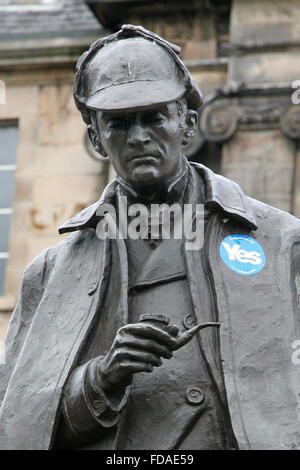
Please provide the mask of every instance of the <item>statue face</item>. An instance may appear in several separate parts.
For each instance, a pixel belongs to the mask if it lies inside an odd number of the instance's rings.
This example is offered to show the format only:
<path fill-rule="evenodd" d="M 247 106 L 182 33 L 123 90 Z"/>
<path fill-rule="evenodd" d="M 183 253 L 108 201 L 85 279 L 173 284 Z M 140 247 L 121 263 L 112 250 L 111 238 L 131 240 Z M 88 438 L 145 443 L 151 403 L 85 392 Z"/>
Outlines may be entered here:
<path fill-rule="evenodd" d="M 149 110 L 120 113 L 97 112 L 98 126 L 102 147 L 110 158 L 117 174 L 135 187 L 149 186 L 159 186 L 168 182 L 181 170 L 182 156 L 183 130 L 181 124 L 181 119 L 178 113 L 175 102 Z"/>

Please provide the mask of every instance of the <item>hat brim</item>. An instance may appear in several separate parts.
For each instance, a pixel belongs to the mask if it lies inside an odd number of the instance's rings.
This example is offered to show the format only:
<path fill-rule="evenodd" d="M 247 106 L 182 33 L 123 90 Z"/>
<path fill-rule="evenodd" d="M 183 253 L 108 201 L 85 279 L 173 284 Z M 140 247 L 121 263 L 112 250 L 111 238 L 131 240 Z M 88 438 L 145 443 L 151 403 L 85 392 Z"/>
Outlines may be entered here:
<path fill-rule="evenodd" d="M 171 79 L 160 81 L 135 81 L 111 86 L 96 92 L 88 99 L 86 104 L 89 108 L 106 112 L 131 111 L 135 111 L 152 108 L 161 105 L 165 105 L 181 98 L 186 92 L 185 86 Z"/>

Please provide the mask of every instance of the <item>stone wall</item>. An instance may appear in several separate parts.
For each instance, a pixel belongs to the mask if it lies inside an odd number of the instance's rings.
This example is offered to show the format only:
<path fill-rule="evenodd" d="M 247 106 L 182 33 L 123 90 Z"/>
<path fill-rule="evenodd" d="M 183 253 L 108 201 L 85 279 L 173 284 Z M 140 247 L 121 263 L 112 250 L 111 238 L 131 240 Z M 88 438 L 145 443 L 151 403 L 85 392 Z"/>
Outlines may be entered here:
<path fill-rule="evenodd" d="M 15 188 L 9 248 L 9 258 L 6 273 L 5 295 L 0 298 L 0 340 L 4 336 L 11 311 L 17 301 L 22 273 L 30 261 L 44 249 L 58 242 L 63 237 L 58 235 L 57 228 L 76 213 L 99 198 L 106 182 L 106 176 L 102 173 L 103 169 L 102 164 L 92 159 L 88 154 L 84 144 L 84 135 L 86 128 L 73 102 L 72 87 L 74 72 L 73 66 L 70 70 L 58 71 L 37 71 L 29 77 L 27 73 L 2 74 L 2 78 L 6 84 L 6 105 L 0 105 L 0 123 L 9 120 L 17 121 L 19 129 L 19 138 L 17 154 L 17 168 L 15 176 Z"/>
<path fill-rule="evenodd" d="M 106 32 L 82 0 L 63 0 L 48 2 L 32 2 L 5 0 L 0 3 L 0 81 L 6 85 L 6 104 L 2 104 L 0 96 L 0 125 L 9 122 L 17 123 L 19 129 L 12 219 L 9 243 L 9 256 L 6 270 L 4 295 L 0 297 L 0 341 L 4 338 L 10 315 L 18 298 L 22 274 L 26 266 L 44 249 L 58 242 L 61 238 L 56 229 L 77 212 L 97 199 L 105 186 L 107 178 L 102 172 L 103 166 L 89 156 L 83 141 L 86 128 L 73 102 L 72 91 L 76 61 L 89 45 Z"/>
<path fill-rule="evenodd" d="M 252 119 L 249 119 L 249 111 L 245 109 L 244 116 L 248 114 L 247 124 L 242 132 L 237 132 L 229 142 L 224 144 L 224 157 L 222 163 L 222 170 L 225 175 L 237 181 L 249 195 L 300 217 L 300 189 L 299 166 L 297 159 L 297 143 L 300 137 L 300 116 L 299 105 L 293 104 L 291 98 L 293 91 L 291 85 L 296 80 L 300 80 L 300 2 L 296 0 L 285 2 L 278 0 L 247 1 L 243 0 L 234 0 L 232 4 L 229 42 L 231 50 L 228 73 L 228 84 L 243 84 L 250 94 L 251 89 L 256 89 L 261 98 L 256 98 L 253 93 L 248 105 L 252 107 Z M 284 114 L 288 110 L 288 119 L 283 120 Z"/>

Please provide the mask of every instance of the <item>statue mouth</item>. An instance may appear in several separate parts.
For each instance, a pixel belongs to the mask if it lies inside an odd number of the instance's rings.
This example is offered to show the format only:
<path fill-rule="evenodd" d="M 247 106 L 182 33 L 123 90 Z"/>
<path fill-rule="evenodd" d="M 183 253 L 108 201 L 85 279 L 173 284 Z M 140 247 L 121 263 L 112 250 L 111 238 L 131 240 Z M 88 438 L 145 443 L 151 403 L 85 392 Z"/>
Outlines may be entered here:
<path fill-rule="evenodd" d="M 148 154 L 138 154 L 130 157 L 130 162 L 152 163 L 160 158 L 158 155 L 150 153 L 146 153 Z"/>

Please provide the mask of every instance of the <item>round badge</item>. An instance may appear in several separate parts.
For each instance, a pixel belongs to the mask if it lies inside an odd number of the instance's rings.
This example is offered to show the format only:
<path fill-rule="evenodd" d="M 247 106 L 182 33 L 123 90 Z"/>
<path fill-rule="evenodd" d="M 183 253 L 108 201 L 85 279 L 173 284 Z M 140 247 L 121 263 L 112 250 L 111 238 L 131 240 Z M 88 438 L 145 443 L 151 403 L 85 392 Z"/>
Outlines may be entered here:
<path fill-rule="evenodd" d="M 239 274 L 244 275 L 253 275 L 262 270 L 265 264 L 265 255 L 263 250 L 259 243 L 251 237 L 244 235 L 229 235 L 220 243 L 220 254 L 223 261 L 230 269 Z"/>

